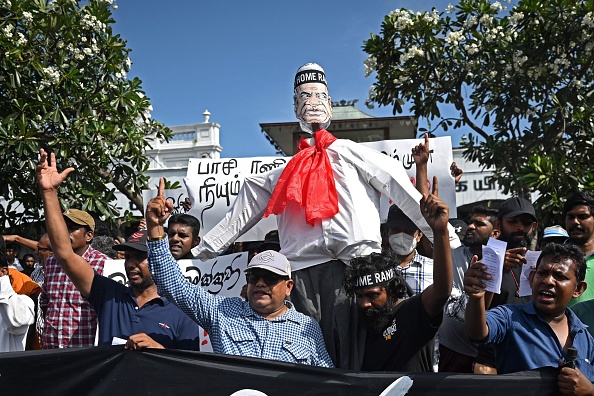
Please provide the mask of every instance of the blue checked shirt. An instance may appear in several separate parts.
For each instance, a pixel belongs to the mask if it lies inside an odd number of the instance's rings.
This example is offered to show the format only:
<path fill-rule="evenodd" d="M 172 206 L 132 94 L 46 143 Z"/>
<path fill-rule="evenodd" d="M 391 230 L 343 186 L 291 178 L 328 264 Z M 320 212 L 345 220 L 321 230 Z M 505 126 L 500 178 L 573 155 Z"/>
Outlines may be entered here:
<path fill-rule="evenodd" d="M 404 279 L 412 289 L 414 291 L 414 295 L 420 294 L 424 290 L 433 283 L 433 259 L 423 256 L 416 252 L 414 257 L 408 264 L 403 267 L 399 267 Z"/>
<path fill-rule="evenodd" d="M 296 311 L 290 303 L 286 302 L 290 309 L 283 315 L 269 321 L 251 309 L 249 303 L 238 297 L 223 297 L 211 294 L 200 287 L 192 284 L 185 279 L 177 263 L 170 252 L 167 239 L 154 242 L 147 242 L 149 264 L 152 276 L 159 291 L 208 332 L 214 352 L 252 357 L 325 367 L 334 367 L 328 354 L 319 325 L 315 320 Z"/>

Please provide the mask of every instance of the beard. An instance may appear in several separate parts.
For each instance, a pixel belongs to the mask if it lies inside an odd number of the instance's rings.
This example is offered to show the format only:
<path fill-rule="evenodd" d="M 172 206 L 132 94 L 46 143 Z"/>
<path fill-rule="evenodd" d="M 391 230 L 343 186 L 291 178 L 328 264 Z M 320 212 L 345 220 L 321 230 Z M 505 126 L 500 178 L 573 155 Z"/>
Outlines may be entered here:
<path fill-rule="evenodd" d="M 510 233 L 505 232 L 502 228 L 501 233 L 500 240 L 507 242 L 507 249 L 522 247 L 528 247 L 536 232 L 535 230 L 528 234 L 522 231 L 518 231 Z M 515 239 L 516 236 L 521 236 L 524 237 L 520 240 Z"/>
<path fill-rule="evenodd" d="M 384 306 L 379 309 L 370 308 L 365 311 L 365 318 L 372 326 L 375 330 L 381 333 L 390 325 L 394 317 L 396 311 L 396 307 L 392 307 L 388 302 Z"/>
<path fill-rule="evenodd" d="M 470 234 L 468 233 L 466 234 L 464 240 L 462 241 L 465 246 L 470 247 L 479 247 L 487 244 L 489 240 L 490 236 L 480 237 L 475 233 L 474 232 Z M 472 235 L 472 237 L 468 239 L 468 235 Z"/>
<path fill-rule="evenodd" d="M 580 226 L 576 225 L 567 230 L 567 231 L 570 235 L 570 239 L 571 243 L 572 243 L 579 246 L 586 244 L 590 239 L 591 238 L 591 234 L 586 234 L 584 229 Z M 585 234 L 581 237 L 571 237 L 571 232 L 576 229 L 581 231 Z"/>

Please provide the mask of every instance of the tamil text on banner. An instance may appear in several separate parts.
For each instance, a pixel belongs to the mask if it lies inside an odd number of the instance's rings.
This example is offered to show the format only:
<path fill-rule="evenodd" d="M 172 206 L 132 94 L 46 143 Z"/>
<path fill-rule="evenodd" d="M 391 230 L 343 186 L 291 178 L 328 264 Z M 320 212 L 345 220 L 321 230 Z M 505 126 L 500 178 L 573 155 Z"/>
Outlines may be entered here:
<path fill-rule="evenodd" d="M 221 159 L 189 159 L 187 176 L 184 180 L 192 203 L 192 209 L 189 213 L 197 217 L 206 231 L 212 229 L 225 215 L 234 201 L 246 177 L 266 173 L 274 169 L 285 166 L 291 157 L 251 157 L 253 158 Z M 275 215 L 261 220 L 258 224 L 241 236 L 237 241 L 263 241 L 266 233 L 277 228 Z"/>

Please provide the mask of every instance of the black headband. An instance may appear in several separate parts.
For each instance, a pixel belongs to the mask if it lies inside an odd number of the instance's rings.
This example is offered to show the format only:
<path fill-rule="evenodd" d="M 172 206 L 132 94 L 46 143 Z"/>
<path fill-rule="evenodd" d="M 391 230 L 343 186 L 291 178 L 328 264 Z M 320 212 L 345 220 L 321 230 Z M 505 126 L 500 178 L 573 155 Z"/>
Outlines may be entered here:
<path fill-rule="evenodd" d="M 356 289 L 371 287 L 379 285 L 383 285 L 396 277 L 396 268 L 389 268 L 382 271 L 375 272 L 357 277 L 354 287 Z"/>
<path fill-rule="evenodd" d="M 296 74 L 294 84 L 294 88 L 300 85 L 308 83 L 319 83 L 323 84 L 327 86 L 326 79 L 324 72 L 319 70 L 315 70 L 309 69 L 311 70 L 304 70 L 300 71 Z"/>

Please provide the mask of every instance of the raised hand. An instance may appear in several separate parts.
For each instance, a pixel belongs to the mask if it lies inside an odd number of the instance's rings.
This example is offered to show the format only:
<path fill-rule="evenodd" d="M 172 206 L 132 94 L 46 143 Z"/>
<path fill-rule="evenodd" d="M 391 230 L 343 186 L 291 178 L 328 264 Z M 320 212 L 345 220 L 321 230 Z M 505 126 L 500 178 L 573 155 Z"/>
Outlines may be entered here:
<path fill-rule="evenodd" d="M 56 159 L 54 153 L 50 153 L 48 161 L 48 155 L 44 149 L 40 149 L 40 161 L 36 168 L 36 179 L 41 190 L 55 190 L 66 178 L 70 173 L 74 171 L 74 168 L 70 167 L 60 173 L 56 166 Z"/>
<path fill-rule="evenodd" d="M 428 162 L 430 153 L 429 142 L 429 135 L 425 132 L 424 139 L 424 143 L 420 143 L 412 149 L 412 153 L 416 166 L 422 165 L 426 165 Z"/>
<path fill-rule="evenodd" d="M 454 177 L 455 181 L 455 184 L 457 184 L 460 180 L 461 179 L 463 174 L 463 170 L 458 167 L 456 163 L 457 162 L 452 162 L 450 169 L 452 177 Z"/>
<path fill-rule="evenodd" d="M 476 255 L 472 257 L 469 267 L 464 274 L 464 290 L 470 297 L 474 297 L 478 298 L 482 297 L 485 293 L 484 288 L 485 290 L 486 284 L 482 281 L 491 279 L 491 275 L 488 274 L 484 271 L 488 268 L 480 261 Z"/>
<path fill-rule="evenodd" d="M 167 200 L 164 195 L 165 187 L 164 179 L 160 178 L 157 196 L 151 199 L 147 205 L 146 214 L 145 218 L 148 226 L 152 226 L 163 225 L 168 218 L 171 214 L 173 210 L 173 203 Z"/>
<path fill-rule="evenodd" d="M 527 263 L 525 256 L 527 249 L 524 247 L 517 247 L 519 248 L 514 248 L 506 250 L 504 261 L 504 267 L 511 268 L 517 268 L 522 266 L 522 265 Z"/>
<path fill-rule="evenodd" d="M 433 177 L 433 189 L 432 194 L 423 194 L 423 197 L 420 202 L 420 206 L 421 212 L 429 225 L 434 231 L 447 229 L 449 217 L 449 208 L 446 203 L 438 198 L 438 180 L 436 176 Z"/>

